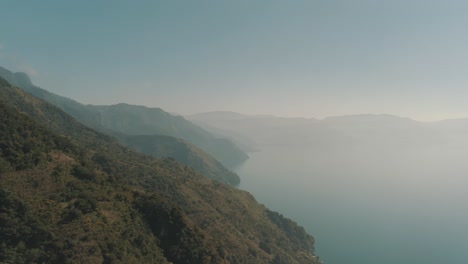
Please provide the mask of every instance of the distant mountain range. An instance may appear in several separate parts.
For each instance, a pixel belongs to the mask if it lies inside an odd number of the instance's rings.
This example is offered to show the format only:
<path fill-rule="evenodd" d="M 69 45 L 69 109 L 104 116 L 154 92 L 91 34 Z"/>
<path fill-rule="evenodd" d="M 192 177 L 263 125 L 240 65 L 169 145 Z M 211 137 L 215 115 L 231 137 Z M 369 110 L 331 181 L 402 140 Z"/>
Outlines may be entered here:
<path fill-rule="evenodd" d="M 89 127 L 116 137 L 124 144 L 147 154 L 157 157 L 173 157 L 182 163 L 195 169 L 202 174 L 217 180 L 234 185 L 239 184 L 239 176 L 223 167 L 234 168 L 249 158 L 247 155 L 228 139 L 216 136 L 184 119 L 183 117 L 170 114 L 158 108 L 121 104 L 106 106 L 84 105 L 68 98 L 51 93 L 34 85 L 25 73 L 14 73 L 0 66 L 0 76 L 14 85 L 19 87 L 37 97 L 47 101 L 61 109 Z"/>
<path fill-rule="evenodd" d="M 230 112 L 223 112 L 217 111 L 186 116 L 187 119 L 211 131 L 215 131 L 221 135 L 233 138 L 241 145 L 245 142 L 252 148 L 260 149 L 265 145 L 297 145 L 318 147 L 326 145 L 328 148 L 333 146 L 340 147 L 352 144 L 362 147 L 372 144 L 389 147 L 400 145 L 407 147 L 438 144 L 446 144 L 458 139 L 458 144 L 468 140 L 466 136 L 468 131 L 468 119 L 447 120 L 436 122 L 420 122 L 407 118 L 389 115 L 375 115 L 371 114 L 330 117 L 320 120 L 316 119 L 276 117 L 272 116 L 246 115 Z"/>
<path fill-rule="evenodd" d="M 296 129 L 314 123 L 315 119 L 297 118 L 286 118 L 264 115 L 245 115 L 233 112 L 218 111 L 185 116 L 187 119 L 198 125 L 203 127 L 208 130 L 232 138 L 240 146 L 249 146 L 245 151 L 254 151 L 259 149 L 261 145 L 268 144 L 282 144 L 282 140 L 287 140 L 289 144 L 294 140 Z M 297 142 L 302 144 L 303 142 Z"/>
<path fill-rule="evenodd" d="M 0 79 L 0 263 L 98 263 L 227 264 L 231 263 L 248 264 L 252 263 L 267 264 L 320 264 L 319 260 L 313 255 L 314 239 L 292 221 L 258 204 L 250 194 L 209 179 L 171 158 L 159 159 L 138 153 L 122 146 L 112 137 L 87 127 L 57 107 L 22 90 L 12 86 L 4 78 Z M 134 136 L 127 139 L 137 141 L 135 145 L 144 148 L 149 136 Z M 153 143 L 161 148 L 172 139 L 157 138 L 163 140 L 160 144 Z M 182 150 L 190 146 L 181 140 L 176 142 Z M 180 152 L 172 149 L 173 143 L 168 143 L 171 151 Z"/>

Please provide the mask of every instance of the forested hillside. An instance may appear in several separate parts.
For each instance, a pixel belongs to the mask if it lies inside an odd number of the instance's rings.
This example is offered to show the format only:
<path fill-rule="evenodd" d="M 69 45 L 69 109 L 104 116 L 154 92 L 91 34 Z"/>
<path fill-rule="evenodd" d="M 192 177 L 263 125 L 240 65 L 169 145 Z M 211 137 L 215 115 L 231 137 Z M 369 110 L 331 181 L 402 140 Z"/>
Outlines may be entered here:
<path fill-rule="evenodd" d="M 0 262 L 7 263 L 244 263 L 319 263 L 313 254 L 314 240 L 302 227 L 257 203 L 250 194 L 211 180 L 182 165 L 171 159 L 157 159 L 134 152 L 119 145 L 115 140 L 82 125 L 59 109 L 12 86 L 0 78 L 0 216 Z"/>
<path fill-rule="evenodd" d="M 27 74 L 19 72 L 15 73 L 0 67 L 0 76 L 27 92 L 56 106 L 75 118 L 80 122 L 92 128 L 107 134 L 114 136 L 124 144 L 135 149 L 156 157 L 174 157 L 180 162 L 213 179 L 236 186 L 240 180 L 236 174 L 225 168 L 225 166 L 234 167 L 246 160 L 249 157 L 230 141 L 213 135 L 179 116 L 175 116 L 157 108 L 152 108 L 123 104 L 108 106 L 100 106 L 84 105 L 68 98 L 53 94 L 32 84 Z M 140 147 L 145 144 L 144 150 Z M 185 145 L 182 149 L 180 144 Z"/>

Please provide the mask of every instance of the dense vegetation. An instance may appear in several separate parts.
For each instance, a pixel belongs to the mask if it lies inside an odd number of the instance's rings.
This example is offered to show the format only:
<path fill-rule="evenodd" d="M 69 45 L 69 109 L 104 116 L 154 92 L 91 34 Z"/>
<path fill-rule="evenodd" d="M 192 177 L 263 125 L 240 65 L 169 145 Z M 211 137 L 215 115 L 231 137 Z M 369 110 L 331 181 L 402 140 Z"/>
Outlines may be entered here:
<path fill-rule="evenodd" d="M 179 117 L 175 117 L 159 109 L 152 109 L 122 104 L 115 106 L 86 106 L 67 98 L 56 95 L 33 85 L 27 75 L 23 73 L 13 73 L 0 67 L 0 75 L 28 92 L 61 108 L 82 122 L 98 130 L 116 137 L 124 144 L 134 149 L 156 157 L 172 157 L 184 164 L 193 168 L 198 172 L 220 182 L 236 185 L 240 182 L 239 176 L 227 169 L 210 155 L 186 141 L 168 136 L 164 136 L 158 134 L 170 134 L 190 139 L 195 142 L 211 142 L 212 146 L 207 148 L 216 149 L 216 153 L 225 152 L 238 153 L 229 157 L 229 165 L 237 164 L 245 159 L 237 150 L 232 151 L 233 145 L 226 140 L 214 139 L 206 132 Z M 104 114 L 98 109 L 112 109 Z M 134 109 L 144 109 L 142 113 L 136 113 Z M 134 135 L 133 134 L 144 134 L 149 133 L 152 135 Z M 112 123 L 107 119 L 112 116 Z M 150 133 L 158 133 L 156 136 Z M 190 136 L 191 132 L 195 136 Z"/>
<path fill-rule="evenodd" d="M 160 135 L 171 136 L 185 141 L 196 146 L 218 160 L 225 166 L 232 168 L 238 165 L 246 160 L 249 157 L 234 144 L 226 139 L 217 137 L 179 116 L 175 116 L 164 111 L 158 108 L 150 108 L 139 106 L 124 104 L 120 104 L 108 106 L 102 106 L 84 105 L 68 98 L 56 95 L 38 87 L 32 84 L 28 76 L 24 73 L 13 73 L 4 68 L 0 67 L 0 76 L 4 78 L 11 83 L 36 96 L 60 108 L 87 126 L 105 133 L 131 135 Z M 193 164 L 185 164 L 191 166 Z"/>
<path fill-rule="evenodd" d="M 312 252 L 314 241 L 303 229 L 291 221 L 257 203 L 250 194 L 211 180 L 178 163 L 173 159 L 157 159 L 134 152 L 119 145 L 111 138 L 83 126 L 57 108 L 10 85 L 0 78 L 0 206 L 0 262 L 5 263 L 242 263 L 318 263 Z"/>

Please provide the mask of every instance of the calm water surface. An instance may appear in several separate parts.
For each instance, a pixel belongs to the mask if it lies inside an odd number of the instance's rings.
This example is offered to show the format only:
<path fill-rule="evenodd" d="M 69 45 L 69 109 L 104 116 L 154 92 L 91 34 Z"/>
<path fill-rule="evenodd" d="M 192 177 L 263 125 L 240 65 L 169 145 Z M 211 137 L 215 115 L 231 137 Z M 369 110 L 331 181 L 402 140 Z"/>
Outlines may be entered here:
<path fill-rule="evenodd" d="M 261 152 L 252 153 L 250 159 L 237 171 L 241 178 L 241 188 L 251 192 L 260 202 L 294 220 L 306 228 L 316 239 L 316 252 L 326 264 L 430 264 L 434 263 L 459 264 L 468 264 L 468 148 L 441 145 L 414 149 L 351 146 L 344 148 L 329 146 L 314 147 L 264 146 Z"/>

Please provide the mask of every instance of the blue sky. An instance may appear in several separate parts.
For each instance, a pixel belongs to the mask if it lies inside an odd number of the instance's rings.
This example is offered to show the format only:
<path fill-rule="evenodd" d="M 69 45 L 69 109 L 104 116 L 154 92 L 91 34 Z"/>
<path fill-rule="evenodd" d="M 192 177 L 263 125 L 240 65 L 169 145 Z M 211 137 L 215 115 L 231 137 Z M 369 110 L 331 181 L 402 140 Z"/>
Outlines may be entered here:
<path fill-rule="evenodd" d="M 30 74 L 34 82 L 44 88 L 84 103 L 107 104 L 122 102 L 158 107 L 183 114 L 217 110 L 229 110 L 243 113 L 288 116 L 321 117 L 346 114 L 387 113 L 423 120 L 468 117 L 468 2 L 451 0 L 287 0 L 220 0 L 100 1 L 29 1 L 3 0 L 0 12 L 0 65 L 15 71 L 24 71 Z"/>

